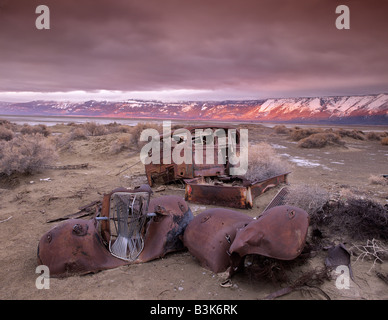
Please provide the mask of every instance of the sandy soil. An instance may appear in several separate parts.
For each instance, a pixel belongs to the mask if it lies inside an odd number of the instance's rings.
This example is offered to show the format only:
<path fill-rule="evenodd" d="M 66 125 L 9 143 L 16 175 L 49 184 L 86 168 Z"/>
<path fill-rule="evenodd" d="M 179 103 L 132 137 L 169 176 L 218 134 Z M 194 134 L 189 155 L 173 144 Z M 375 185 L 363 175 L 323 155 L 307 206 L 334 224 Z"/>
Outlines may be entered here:
<path fill-rule="evenodd" d="M 35 175 L 14 177 L 0 183 L 1 202 L 0 207 L 0 299 L 165 299 L 220 299 L 224 300 L 261 299 L 283 286 L 267 281 L 255 281 L 245 274 L 239 274 L 234 277 L 232 287 L 226 288 L 220 286 L 226 275 L 213 273 L 199 266 L 198 262 L 187 251 L 170 254 L 164 258 L 146 263 L 126 266 L 83 276 L 75 276 L 63 279 L 50 279 L 50 290 L 40 290 L 35 286 L 37 261 L 36 256 L 38 242 L 43 234 L 58 223 L 47 223 L 47 220 L 64 216 L 78 211 L 81 206 L 102 198 L 103 194 L 119 186 L 133 187 L 146 181 L 143 164 L 138 164 L 119 174 L 119 172 L 139 160 L 139 153 L 126 151 L 113 155 L 109 153 L 109 144 L 117 138 L 117 133 L 104 136 L 90 137 L 86 140 L 73 141 L 71 149 L 61 153 L 57 165 L 88 163 L 88 169 L 68 170 L 45 170 Z M 361 192 L 385 205 L 388 195 L 388 186 L 368 184 L 368 179 L 371 175 L 388 174 L 388 148 L 375 141 L 364 141 L 345 139 L 346 147 L 328 147 L 320 149 L 300 149 L 284 135 L 275 134 L 271 128 L 251 125 L 249 133 L 251 144 L 265 141 L 272 144 L 278 153 L 291 162 L 292 172 L 289 176 L 289 183 L 317 183 L 334 193 L 344 189 Z M 352 257 L 354 281 L 350 281 L 350 289 L 336 289 L 335 279 L 325 282 L 320 288 L 333 299 L 388 299 L 387 284 L 376 276 L 376 271 L 388 274 L 387 263 L 373 265 L 373 260 L 356 261 L 356 257 Z M 303 265 L 292 270 L 292 277 L 298 277 L 308 270 L 323 265 L 327 252 L 322 251 Z M 273 189 L 255 199 L 255 207 L 251 210 L 240 210 L 253 217 L 259 215 L 278 190 Z M 325 299 L 321 293 L 296 291 L 280 299 Z M 154 197 L 169 194 L 184 195 L 184 190 L 173 184 L 163 191 L 154 193 Z M 209 206 L 190 204 L 195 216 Z M 347 240 L 336 234 L 331 240 L 336 244 Z M 68 129 L 64 125 L 52 127 L 52 131 L 63 132 Z"/>

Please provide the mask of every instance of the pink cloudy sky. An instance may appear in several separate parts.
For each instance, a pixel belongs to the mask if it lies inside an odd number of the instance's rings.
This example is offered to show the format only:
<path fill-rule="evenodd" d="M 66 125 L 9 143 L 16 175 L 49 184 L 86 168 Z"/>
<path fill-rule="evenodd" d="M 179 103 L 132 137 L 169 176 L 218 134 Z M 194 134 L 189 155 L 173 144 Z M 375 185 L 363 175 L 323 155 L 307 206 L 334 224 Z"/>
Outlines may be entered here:
<path fill-rule="evenodd" d="M 65 99 L 112 99 L 147 98 L 167 100 L 182 99 L 257 99 L 273 97 L 352 95 L 388 92 L 388 0 L 382 0 L 263 0 L 38 0 L 0 0 L 0 100 Z M 339 30 L 335 28 L 336 6 L 346 4 L 350 9 L 350 30 Z M 39 30 L 35 28 L 36 6 L 46 4 L 50 10 L 50 30 Z"/>

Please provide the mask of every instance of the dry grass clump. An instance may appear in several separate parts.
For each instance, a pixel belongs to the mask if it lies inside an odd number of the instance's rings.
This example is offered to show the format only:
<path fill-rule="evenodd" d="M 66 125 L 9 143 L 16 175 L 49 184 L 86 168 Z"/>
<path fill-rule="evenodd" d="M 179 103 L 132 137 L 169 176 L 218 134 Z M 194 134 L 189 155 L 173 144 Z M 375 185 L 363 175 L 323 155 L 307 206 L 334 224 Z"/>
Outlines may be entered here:
<path fill-rule="evenodd" d="M 308 254 L 303 253 L 293 260 L 281 260 L 260 255 L 256 254 L 249 254 L 244 257 L 244 267 L 243 271 L 248 275 L 251 280 L 256 281 L 270 281 L 275 284 L 285 283 L 290 281 L 290 275 L 295 267 L 301 266 L 307 262 Z"/>
<path fill-rule="evenodd" d="M 48 142 L 42 134 L 33 134 L 29 135 L 20 135 L 9 141 L 0 141 L 0 174 L 10 175 L 14 173 L 31 174 L 37 171 L 46 165 L 50 165 L 56 157 L 56 154 L 54 149 Z"/>
<path fill-rule="evenodd" d="M 298 147 L 305 148 L 322 148 L 328 145 L 341 145 L 345 144 L 341 141 L 340 136 L 334 133 L 330 132 L 322 132 L 320 133 L 316 133 L 309 136 L 300 140 L 298 143 Z"/>
<path fill-rule="evenodd" d="M 59 136 L 54 137 L 51 141 L 54 146 L 58 149 L 71 149 L 71 146 L 70 142 L 74 140 L 84 140 L 91 136 L 99 136 L 111 134 L 116 133 L 122 133 L 129 132 L 131 127 L 129 126 L 119 124 L 115 122 L 104 125 L 102 124 L 98 124 L 95 122 L 88 122 L 80 124 L 69 123 L 68 126 L 71 127 L 70 131 Z M 121 141 L 119 149 L 123 147 L 123 141 Z M 112 146 L 112 151 L 116 146 Z M 116 151 L 112 152 L 116 154 Z"/>
<path fill-rule="evenodd" d="M 125 150 L 131 149 L 133 147 L 134 143 L 132 135 L 128 134 L 121 134 L 110 146 L 110 153 L 115 154 L 119 153 Z"/>
<path fill-rule="evenodd" d="M 388 240 L 388 215 L 387 208 L 374 200 L 348 193 L 346 197 L 342 197 L 337 201 L 332 201 L 329 193 L 316 185 L 296 185 L 290 187 L 289 191 L 285 199 L 286 204 L 293 205 L 301 208 L 308 212 L 310 217 L 310 226 L 314 229 L 324 229 L 331 233 L 336 233 L 348 236 L 352 239 L 361 241 L 369 239 Z"/>
<path fill-rule="evenodd" d="M 254 146 L 249 149 L 248 169 L 245 175 L 245 178 L 252 181 L 260 181 L 275 176 L 286 173 L 290 171 L 290 167 L 288 163 L 281 158 L 269 144 L 263 142 Z"/>
<path fill-rule="evenodd" d="M 39 134 L 43 135 L 45 137 L 49 136 L 51 133 L 51 132 L 47 127 L 47 126 L 43 124 L 33 125 L 33 126 L 26 124 L 24 124 L 20 130 L 21 135 L 25 135 Z"/>
<path fill-rule="evenodd" d="M 388 213 L 386 208 L 372 199 L 368 199 L 364 197 L 351 197 L 347 199 L 338 201 L 335 205 L 330 207 L 326 213 L 325 221 L 324 225 L 332 231 L 336 231 L 341 234 L 347 234 L 353 239 L 363 241 L 369 239 L 388 240 Z"/>
<path fill-rule="evenodd" d="M 82 124 L 81 123 L 80 128 L 82 128 L 86 131 L 88 136 L 99 136 L 108 134 L 109 132 L 104 125 L 98 124 L 95 122 L 86 122 Z"/>
<path fill-rule="evenodd" d="M 315 184 L 298 184 L 296 185 L 292 185 L 288 188 L 288 192 L 285 198 L 285 202 L 286 204 L 298 207 L 304 210 L 309 214 L 310 218 L 310 222 L 313 224 L 319 223 L 321 221 L 323 212 L 325 207 L 330 200 L 330 196 L 329 192 Z"/>
<path fill-rule="evenodd" d="M 139 149 L 148 142 L 140 141 L 140 137 L 142 132 L 147 129 L 155 129 L 161 134 L 163 129 L 161 124 L 151 123 L 139 123 L 135 126 L 131 127 L 127 126 L 123 126 L 117 127 L 113 130 L 117 130 L 114 132 L 123 132 L 123 134 L 118 137 L 110 146 L 110 153 L 115 154 L 122 152 L 122 151 L 132 149 L 132 148 Z"/>
<path fill-rule="evenodd" d="M 323 130 L 318 128 L 317 129 L 313 128 L 303 129 L 298 127 L 294 127 L 290 132 L 290 138 L 294 141 L 298 141 L 307 137 L 313 134 L 319 133 L 323 132 Z"/>
<path fill-rule="evenodd" d="M 162 124 L 159 124 L 151 122 L 149 123 L 139 123 L 131 128 L 130 132 L 132 136 L 132 140 L 135 146 L 138 148 L 142 147 L 146 142 L 140 141 L 140 137 L 142 132 L 146 129 L 154 129 L 156 130 L 161 134 L 163 130 Z"/>
<path fill-rule="evenodd" d="M 375 175 L 371 175 L 368 179 L 369 184 L 376 185 L 388 185 L 388 178 L 386 178 L 381 175 L 382 176 Z"/>
<path fill-rule="evenodd" d="M 383 138 L 381 140 L 381 144 L 384 145 L 388 145 L 388 137 Z"/>
<path fill-rule="evenodd" d="M 288 134 L 290 131 L 291 130 L 284 125 L 275 125 L 277 126 L 273 126 L 275 127 L 273 128 L 276 134 Z"/>
<path fill-rule="evenodd" d="M 131 127 L 127 125 L 122 125 L 118 123 L 114 122 L 112 123 L 106 124 L 105 127 L 109 133 L 128 133 L 131 131 Z"/>
<path fill-rule="evenodd" d="M 374 141 L 379 141 L 381 139 L 381 135 L 379 133 L 373 132 L 368 132 L 366 135 L 367 140 Z"/>
<path fill-rule="evenodd" d="M 4 126 L 0 126 L 0 140 L 3 140 L 8 141 L 14 138 L 14 133 L 13 131 L 9 129 Z"/>
<path fill-rule="evenodd" d="M 69 133 L 69 136 L 70 140 L 81 140 L 86 139 L 89 134 L 89 133 L 85 128 L 81 127 L 75 127 L 77 128 L 73 128 Z"/>
<path fill-rule="evenodd" d="M 17 125 L 15 123 L 11 123 L 10 121 L 2 119 L 0 119 L 0 127 L 2 127 L 10 130 L 14 132 L 16 131 Z"/>
<path fill-rule="evenodd" d="M 340 129 L 335 132 L 341 137 L 347 137 L 352 138 L 358 140 L 365 140 L 365 136 L 363 132 L 358 130 L 350 130 Z"/>

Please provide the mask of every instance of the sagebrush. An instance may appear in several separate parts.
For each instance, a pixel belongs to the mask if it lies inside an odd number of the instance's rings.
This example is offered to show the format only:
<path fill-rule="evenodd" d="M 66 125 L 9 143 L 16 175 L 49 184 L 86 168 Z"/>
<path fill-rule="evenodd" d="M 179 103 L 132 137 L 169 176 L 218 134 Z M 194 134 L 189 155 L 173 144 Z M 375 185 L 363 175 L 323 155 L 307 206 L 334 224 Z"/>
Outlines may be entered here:
<path fill-rule="evenodd" d="M 0 141 L 0 174 L 10 175 L 15 173 L 30 174 L 40 170 L 46 165 L 50 165 L 56 158 L 56 153 L 54 148 L 43 135 L 38 133 L 39 134 L 21 135 L 17 136 L 9 141 Z"/>
<path fill-rule="evenodd" d="M 268 178 L 286 173 L 290 171 L 290 167 L 289 163 L 281 158 L 269 144 L 263 142 L 254 146 L 249 149 L 248 168 L 245 176 L 248 180 L 255 181 L 260 181 Z"/>
<path fill-rule="evenodd" d="M 330 199 L 330 194 L 328 191 L 316 184 L 295 184 L 288 187 L 288 192 L 285 198 L 285 203 L 294 206 L 299 207 L 309 213 L 310 218 L 310 222 L 313 224 L 321 220 L 321 216 L 325 206 Z"/>
<path fill-rule="evenodd" d="M 341 145 L 345 144 L 341 141 L 340 136 L 334 133 L 330 132 L 322 132 L 320 133 L 316 133 L 309 136 L 300 140 L 298 143 L 298 147 L 305 148 L 322 148 L 329 145 Z"/>

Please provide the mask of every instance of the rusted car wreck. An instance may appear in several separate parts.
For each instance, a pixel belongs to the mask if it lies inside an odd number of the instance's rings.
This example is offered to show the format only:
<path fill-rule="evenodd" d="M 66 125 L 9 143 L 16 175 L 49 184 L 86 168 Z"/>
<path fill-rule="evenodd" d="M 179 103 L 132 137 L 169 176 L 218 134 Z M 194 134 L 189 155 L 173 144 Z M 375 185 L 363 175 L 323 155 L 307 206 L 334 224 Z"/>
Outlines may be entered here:
<path fill-rule="evenodd" d="M 250 181 L 243 176 L 234 174 L 241 163 L 232 160 L 233 156 L 240 153 L 242 138 L 239 130 L 232 127 L 222 126 L 195 126 L 181 129 L 158 136 L 157 140 L 160 144 L 158 161 L 145 164 L 145 170 L 148 182 L 151 187 L 155 183 L 165 184 L 179 180 L 185 182 L 185 200 L 191 202 L 210 205 L 216 205 L 246 209 L 252 208 L 254 198 L 282 183 L 287 183 L 288 172 L 259 181 Z M 173 149 L 185 144 L 187 155 L 183 155 L 184 149 L 180 147 L 180 162 L 171 162 L 171 149 L 163 147 L 166 139 Z M 248 148 L 246 139 L 244 148 Z"/>
<path fill-rule="evenodd" d="M 269 189 L 286 181 L 288 173 L 283 174 L 260 181 L 250 181 L 233 173 L 233 168 L 240 163 L 231 160 L 230 151 L 238 152 L 240 148 L 240 133 L 234 129 L 222 127 L 215 127 L 192 134 L 198 127 L 182 130 L 177 130 L 172 134 L 159 136 L 156 142 L 162 144 L 164 139 L 171 138 L 171 145 L 178 148 L 178 156 L 182 157 L 182 152 L 190 156 L 192 161 L 167 163 L 162 161 L 172 156 L 162 153 L 158 155 L 160 162 L 146 165 L 146 173 L 149 184 L 133 189 L 118 188 L 103 196 L 102 201 L 97 202 L 91 219 L 87 220 L 77 218 L 65 221 L 47 232 L 41 237 L 38 247 L 38 263 L 49 268 L 51 276 L 62 277 L 74 274 L 83 274 L 135 263 L 142 263 L 163 257 L 170 252 L 186 249 L 205 267 L 217 273 L 229 270 L 230 276 L 240 270 L 246 256 L 254 254 L 282 260 L 293 260 L 301 253 L 305 243 L 309 221 L 309 216 L 304 210 L 278 203 L 273 207 L 274 200 L 259 217 L 255 218 L 239 212 L 224 208 L 207 209 L 194 217 L 186 201 L 240 208 L 252 208 L 254 198 Z M 167 183 L 181 179 L 186 183 L 185 198 L 168 195 L 153 198 L 151 186 L 157 181 Z M 208 163 L 200 158 L 197 154 L 216 161 Z M 213 178 L 213 184 L 207 183 L 206 178 Z M 187 151 L 183 149 L 181 144 L 186 142 Z M 157 150 L 172 151 L 161 147 Z M 284 196 L 280 191 L 277 197 Z"/>
<path fill-rule="evenodd" d="M 57 277 L 64 277 L 75 274 L 83 274 L 117 267 L 128 264 L 145 262 L 162 257 L 167 253 L 184 249 L 181 237 L 186 227 L 193 217 L 192 213 L 183 198 L 176 196 L 166 196 L 150 199 L 152 191 L 149 186 L 145 185 L 133 190 L 119 188 L 104 196 L 102 205 L 96 206 L 96 211 L 92 219 L 70 219 L 51 229 L 41 237 L 38 247 L 38 264 L 47 266 L 50 271 L 50 276 Z"/>
<path fill-rule="evenodd" d="M 221 208 L 214 208 L 206 210 L 196 216 L 187 227 L 184 234 L 184 244 L 192 255 L 196 258 L 202 266 L 216 273 L 223 272 L 229 269 L 230 276 L 240 270 L 245 257 L 250 254 L 256 254 L 281 260 L 292 260 L 299 256 L 305 244 L 309 222 L 309 215 L 303 210 L 293 206 L 282 205 L 268 209 L 256 219 L 240 212 Z"/>
<path fill-rule="evenodd" d="M 151 186 L 156 182 L 167 183 L 183 179 L 189 179 L 197 177 L 202 177 L 225 176 L 230 174 L 232 165 L 228 158 L 228 151 L 230 153 L 228 146 L 233 139 L 235 152 L 238 152 L 240 147 L 240 132 L 232 127 L 218 126 L 212 126 L 196 126 L 178 129 L 173 132 L 169 132 L 156 137 L 161 144 L 159 156 L 157 160 L 145 165 L 146 174 L 149 185 Z M 173 149 L 180 147 L 184 145 L 187 149 L 187 154 L 185 159 L 183 153 L 185 148 L 181 148 L 179 154 L 183 161 L 171 161 L 171 154 Z M 167 141 L 171 149 L 163 148 Z"/>
<path fill-rule="evenodd" d="M 295 259 L 301 252 L 304 246 L 309 222 L 308 214 L 300 208 L 281 205 L 270 208 L 256 219 L 242 213 L 223 208 L 215 208 L 206 210 L 194 217 L 189 207 L 183 198 L 176 196 L 163 196 L 150 199 L 152 192 L 148 185 L 132 190 L 119 188 L 104 196 L 101 205 L 97 205 L 92 219 L 68 219 L 44 234 L 39 241 L 37 256 L 39 265 L 45 265 L 49 268 L 51 277 L 64 277 L 76 274 L 92 273 L 125 265 L 146 262 L 163 257 L 168 253 L 187 248 L 203 267 L 217 273 L 229 269 L 230 276 L 239 271 L 246 255 L 255 254 L 283 260 Z"/>

